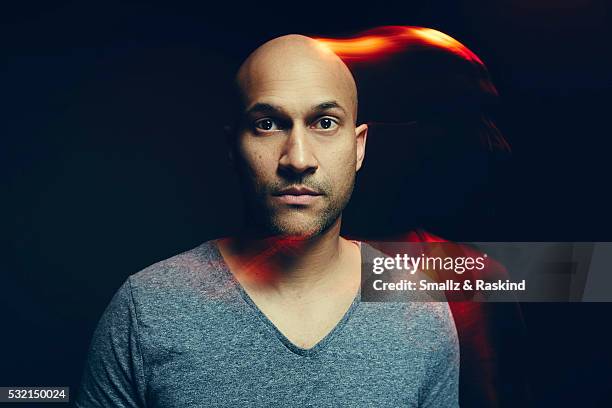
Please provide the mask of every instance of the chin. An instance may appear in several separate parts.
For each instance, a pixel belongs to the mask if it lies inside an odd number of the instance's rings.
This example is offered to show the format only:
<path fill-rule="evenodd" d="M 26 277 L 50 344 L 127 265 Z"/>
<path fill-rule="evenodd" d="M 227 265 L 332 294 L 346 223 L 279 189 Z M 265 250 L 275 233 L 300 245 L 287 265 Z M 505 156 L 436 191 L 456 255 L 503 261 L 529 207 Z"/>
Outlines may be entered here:
<path fill-rule="evenodd" d="M 276 235 L 286 237 L 307 238 L 318 233 L 318 223 L 310 217 L 306 216 L 303 214 L 284 214 L 281 216 L 272 217 L 269 221 L 270 232 Z"/>
<path fill-rule="evenodd" d="M 328 228 L 333 222 L 323 218 L 302 217 L 298 215 L 291 215 L 293 216 L 273 219 L 271 223 L 271 232 L 275 235 L 288 240 L 306 240 L 318 236 Z"/>
<path fill-rule="evenodd" d="M 319 228 L 315 226 L 309 228 L 305 227 L 299 227 L 294 225 L 285 227 L 281 225 L 275 225 L 272 231 L 274 235 L 290 240 L 306 240 L 313 237 L 317 235 L 321 232 Z"/>

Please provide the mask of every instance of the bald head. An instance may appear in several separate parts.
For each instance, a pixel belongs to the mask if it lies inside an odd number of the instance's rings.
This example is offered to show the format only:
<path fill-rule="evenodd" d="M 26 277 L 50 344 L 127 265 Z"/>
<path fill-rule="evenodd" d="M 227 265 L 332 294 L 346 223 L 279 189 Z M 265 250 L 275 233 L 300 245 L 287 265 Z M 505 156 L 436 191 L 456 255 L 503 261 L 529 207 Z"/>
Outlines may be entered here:
<path fill-rule="evenodd" d="M 264 44 L 251 53 L 241 66 L 236 76 L 235 81 L 242 101 L 243 109 L 248 110 L 258 99 L 284 99 L 293 96 L 311 97 L 313 102 L 318 96 L 322 102 L 333 101 L 345 109 L 355 124 L 357 112 L 357 88 L 351 72 L 341 59 L 324 45 L 309 37 L 293 34 L 276 38 Z"/>
<path fill-rule="evenodd" d="M 246 201 L 247 221 L 251 227 L 263 233 L 296 237 L 314 236 L 340 224 L 340 215 L 350 198 L 355 180 L 355 175 L 363 162 L 367 132 L 367 124 L 356 126 L 357 94 L 355 82 L 348 68 L 335 54 L 313 39 L 299 35 L 287 35 L 267 42 L 252 53 L 241 66 L 235 80 L 239 116 L 236 131 L 227 133 L 231 143 L 230 155 L 238 171 Z"/>

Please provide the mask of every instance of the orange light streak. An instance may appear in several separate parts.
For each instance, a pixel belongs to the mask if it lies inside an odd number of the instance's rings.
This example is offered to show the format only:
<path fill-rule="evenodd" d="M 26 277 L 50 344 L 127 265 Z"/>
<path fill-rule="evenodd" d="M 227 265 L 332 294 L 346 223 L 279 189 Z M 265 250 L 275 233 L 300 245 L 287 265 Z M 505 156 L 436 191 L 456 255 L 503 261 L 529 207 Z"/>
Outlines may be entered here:
<path fill-rule="evenodd" d="M 402 51 L 411 48 L 422 46 L 433 46 L 447 50 L 464 59 L 483 66 L 482 61 L 471 51 L 461 43 L 447 34 L 430 28 L 411 26 L 383 26 L 363 32 L 353 37 L 341 39 L 333 38 L 313 37 L 319 42 L 343 59 L 350 60 L 367 60 Z"/>

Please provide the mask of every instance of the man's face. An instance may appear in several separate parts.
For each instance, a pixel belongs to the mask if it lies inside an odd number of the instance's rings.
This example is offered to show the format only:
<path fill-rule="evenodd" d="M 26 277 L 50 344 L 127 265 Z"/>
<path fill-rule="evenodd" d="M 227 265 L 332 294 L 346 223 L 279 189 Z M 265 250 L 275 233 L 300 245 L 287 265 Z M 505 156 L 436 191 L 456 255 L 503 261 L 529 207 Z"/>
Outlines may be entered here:
<path fill-rule="evenodd" d="M 245 111 L 243 123 L 237 135 L 235 150 L 247 201 L 249 221 L 270 234 L 303 238 L 319 234 L 338 220 L 352 193 L 356 172 L 361 166 L 364 154 L 367 125 L 355 127 L 355 97 L 345 82 L 338 79 L 338 69 L 330 69 L 328 62 L 312 60 L 286 64 L 277 60 L 264 61 L 249 69 L 240 82 Z"/>

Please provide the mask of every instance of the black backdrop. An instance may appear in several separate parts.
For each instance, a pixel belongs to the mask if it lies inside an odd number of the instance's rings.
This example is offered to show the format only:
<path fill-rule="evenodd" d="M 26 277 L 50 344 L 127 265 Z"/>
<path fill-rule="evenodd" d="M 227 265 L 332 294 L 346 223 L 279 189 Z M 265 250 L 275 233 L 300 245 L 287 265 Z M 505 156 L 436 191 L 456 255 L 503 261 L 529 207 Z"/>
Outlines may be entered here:
<path fill-rule="evenodd" d="M 22 2 L 0 12 L 0 70 L 2 202 L 1 315 L 0 385 L 30 385 L 69 386 L 76 392 L 90 336 L 107 302 L 126 277 L 148 265 L 214 237 L 231 233 L 239 224 L 240 205 L 234 177 L 225 158 L 221 127 L 225 119 L 224 83 L 246 53 L 268 38 L 292 32 L 325 36 L 337 36 L 389 24 L 418 25 L 439 29 L 464 43 L 485 61 L 503 101 L 496 122 L 513 147 L 512 166 L 505 178 L 492 184 L 495 195 L 504 198 L 489 221 L 429 214 L 422 224 L 429 231 L 452 240 L 547 241 L 610 241 L 608 144 L 612 70 L 610 5 L 594 0 L 464 2 L 405 2 L 401 7 L 350 3 L 254 3 L 246 7 L 235 4 L 213 9 L 201 2 Z M 612 334 L 609 329 L 610 304 L 522 304 L 528 336 L 527 365 L 536 406 L 611 406 Z M 359 233 L 369 226 L 358 214 L 392 198 L 368 193 L 368 185 L 360 185 L 346 214 L 345 231 Z M 372 179 L 388 142 L 371 134 L 362 180 Z"/>

